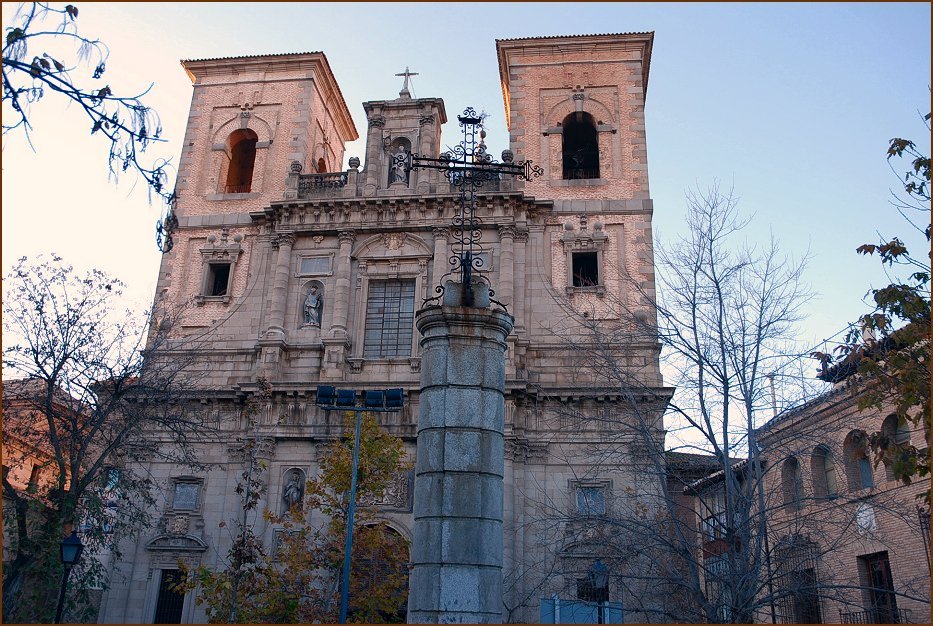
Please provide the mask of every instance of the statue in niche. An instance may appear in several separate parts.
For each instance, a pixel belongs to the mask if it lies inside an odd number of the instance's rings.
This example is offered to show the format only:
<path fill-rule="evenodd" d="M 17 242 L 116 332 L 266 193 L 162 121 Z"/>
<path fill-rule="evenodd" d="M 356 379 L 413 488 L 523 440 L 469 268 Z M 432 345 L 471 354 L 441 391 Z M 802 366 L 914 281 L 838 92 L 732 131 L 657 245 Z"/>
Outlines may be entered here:
<path fill-rule="evenodd" d="M 323 307 L 324 303 L 323 295 L 317 285 L 312 284 L 303 306 L 304 318 L 305 324 L 319 327 L 321 324 Z"/>
<path fill-rule="evenodd" d="M 282 499 L 284 503 L 286 512 L 297 506 L 300 511 L 303 503 L 303 496 L 304 488 L 301 471 L 296 469 L 291 472 L 287 481 L 283 489 Z"/>
<path fill-rule="evenodd" d="M 397 146 L 397 151 L 390 156 L 392 160 L 390 165 L 389 180 L 390 185 L 397 182 L 408 184 L 409 180 L 409 173 L 407 170 L 408 152 L 405 145 L 401 143 Z"/>

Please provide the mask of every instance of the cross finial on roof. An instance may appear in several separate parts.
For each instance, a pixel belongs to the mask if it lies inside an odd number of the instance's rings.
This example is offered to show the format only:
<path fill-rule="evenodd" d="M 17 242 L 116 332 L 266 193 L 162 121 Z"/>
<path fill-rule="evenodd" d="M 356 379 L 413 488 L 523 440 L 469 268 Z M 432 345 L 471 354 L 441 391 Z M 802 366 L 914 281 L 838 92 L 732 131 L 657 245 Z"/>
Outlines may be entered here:
<path fill-rule="evenodd" d="M 408 65 L 406 68 L 404 72 L 395 74 L 397 76 L 403 76 L 404 78 L 403 87 L 399 94 L 400 97 L 410 97 L 409 86 L 409 81 L 410 77 L 416 75 L 420 75 L 417 73 L 410 72 Z"/>

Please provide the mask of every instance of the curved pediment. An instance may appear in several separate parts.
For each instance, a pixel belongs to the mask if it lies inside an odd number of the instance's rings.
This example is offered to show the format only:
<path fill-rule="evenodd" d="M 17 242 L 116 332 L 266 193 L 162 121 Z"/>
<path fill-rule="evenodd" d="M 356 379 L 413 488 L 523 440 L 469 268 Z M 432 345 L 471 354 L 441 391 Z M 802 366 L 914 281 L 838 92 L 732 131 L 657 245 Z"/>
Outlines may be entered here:
<path fill-rule="evenodd" d="M 150 551 L 195 551 L 202 552 L 206 550 L 208 546 L 204 541 L 191 535 L 170 535 L 165 534 L 157 536 L 146 544 L 146 549 Z"/>
<path fill-rule="evenodd" d="M 358 259 L 373 260 L 406 257 L 433 257 L 433 249 L 420 237 L 412 233 L 398 232 L 387 232 L 372 236 L 361 242 L 356 252 L 353 256 Z"/>

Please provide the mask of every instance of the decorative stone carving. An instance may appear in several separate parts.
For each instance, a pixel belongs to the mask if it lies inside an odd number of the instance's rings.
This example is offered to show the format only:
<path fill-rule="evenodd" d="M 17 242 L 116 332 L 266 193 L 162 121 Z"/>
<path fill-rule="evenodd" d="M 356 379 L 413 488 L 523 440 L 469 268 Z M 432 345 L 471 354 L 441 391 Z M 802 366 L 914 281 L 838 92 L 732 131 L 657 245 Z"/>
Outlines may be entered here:
<path fill-rule="evenodd" d="M 402 510 L 410 510 L 410 497 L 412 474 L 410 471 L 394 475 L 391 482 L 380 496 L 370 494 L 360 500 L 361 506 L 377 506 Z"/>
<path fill-rule="evenodd" d="M 385 117 L 380 115 L 375 115 L 369 119 L 369 126 L 372 127 L 382 128 L 385 124 Z"/>
<path fill-rule="evenodd" d="M 406 235 L 402 233 L 392 232 L 383 234 L 383 242 L 386 248 L 390 250 L 399 250 L 405 244 Z"/>
<path fill-rule="evenodd" d="M 349 159 L 349 166 L 351 169 L 358 170 L 360 166 L 361 162 L 359 158 L 354 156 Z"/>
<path fill-rule="evenodd" d="M 433 125 L 435 121 L 435 114 L 429 114 L 427 115 L 422 115 L 419 120 L 420 125 Z"/>
<path fill-rule="evenodd" d="M 523 438 L 508 438 L 505 442 L 505 456 L 516 463 L 541 462 L 546 461 L 548 454 L 548 444 L 545 442 L 532 442 Z"/>
<path fill-rule="evenodd" d="M 290 163 L 289 169 L 290 173 L 299 174 L 303 168 L 302 164 L 299 161 L 295 160 Z"/>

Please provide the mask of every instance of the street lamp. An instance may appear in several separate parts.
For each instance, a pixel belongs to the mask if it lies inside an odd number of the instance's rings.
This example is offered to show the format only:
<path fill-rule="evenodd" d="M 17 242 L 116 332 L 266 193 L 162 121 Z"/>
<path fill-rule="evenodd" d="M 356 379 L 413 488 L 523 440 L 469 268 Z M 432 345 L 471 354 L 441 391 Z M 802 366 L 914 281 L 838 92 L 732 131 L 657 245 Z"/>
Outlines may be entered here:
<path fill-rule="evenodd" d="M 61 561 L 64 567 L 56 613 L 55 624 L 61 623 L 68 578 L 72 567 L 79 562 L 84 547 L 79 538 L 76 531 L 72 531 L 70 535 L 63 539 L 60 543 L 60 555 Z"/>
<path fill-rule="evenodd" d="M 347 530 L 342 578 L 341 603 L 339 623 L 345 624 L 347 618 L 352 547 L 352 535 L 355 513 L 361 425 L 362 414 L 366 411 L 379 412 L 398 412 L 404 407 L 404 391 L 400 388 L 381 390 L 368 390 L 364 392 L 364 403 L 361 407 L 356 405 L 357 394 L 355 390 L 337 389 L 333 386 L 318 386 L 316 396 L 316 404 L 325 411 L 332 410 L 355 411 L 356 416 L 355 433 Z"/>
<path fill-rule="evenodd" d="M 607 567 L 598 558 L 591 567 L 588 573 L 589 580 L 593 594 L 594 599 L 597 603 L 598 617 L 597 623 L 606 623 L 604 613 L 605 602 L 608 602 L 608 586 L 609 572 Z"/>

